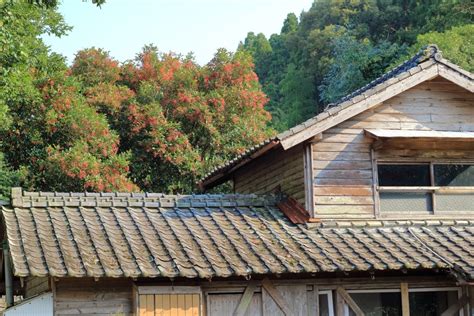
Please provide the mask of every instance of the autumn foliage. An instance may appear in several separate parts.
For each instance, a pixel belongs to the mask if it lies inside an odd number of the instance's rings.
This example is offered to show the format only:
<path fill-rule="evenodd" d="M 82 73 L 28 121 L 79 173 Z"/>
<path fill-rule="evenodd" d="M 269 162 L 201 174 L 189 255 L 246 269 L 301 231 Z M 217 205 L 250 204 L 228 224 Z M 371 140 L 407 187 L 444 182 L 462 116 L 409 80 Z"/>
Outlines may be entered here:
<path fill-rule="evenodd" d="M 261 89 L 250 58 L 246 53 L 231 54 L 223 50 L 219 51 L 211 62 L 204 66 L 197 65 L 192 58 L 160 53 L 153 47 L 145 47 L 135 60 L 122 64 L 110 57 L 106 51 L 93 48 L 78 52 L 72 66 L 52 73 L 30 68 L 33 98 L 10 107 L 13 124 L 4 134 L 4 149 L 13 168 L 26 169 L 22 185 L 38 190 L 137 191 L 153 191 L 182 193 L 193 191 L 196 180 L 212 167 L 242 152 L 245 148 L 266 138 L 272 132 L 266 127 L 271 117 L 264 109 L 267 99 Z"/>

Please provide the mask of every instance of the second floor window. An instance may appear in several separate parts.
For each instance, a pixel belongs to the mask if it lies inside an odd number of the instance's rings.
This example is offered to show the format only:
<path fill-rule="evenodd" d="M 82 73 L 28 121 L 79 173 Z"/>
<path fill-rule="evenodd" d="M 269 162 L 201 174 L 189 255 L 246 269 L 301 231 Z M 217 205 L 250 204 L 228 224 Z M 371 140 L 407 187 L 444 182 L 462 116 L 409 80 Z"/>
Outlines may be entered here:
<path fill-rule="evenodd" d="M 446 163 L 431 162 L 427 163 L 408 163 L 404 164 L 386 163 L 379 163 L 377 167 L 378 171 L 378 185 L 380 204 L 380 211 L 383 213 L 433 213 L 474 211 L 474 164 L 470 163 Z"/>

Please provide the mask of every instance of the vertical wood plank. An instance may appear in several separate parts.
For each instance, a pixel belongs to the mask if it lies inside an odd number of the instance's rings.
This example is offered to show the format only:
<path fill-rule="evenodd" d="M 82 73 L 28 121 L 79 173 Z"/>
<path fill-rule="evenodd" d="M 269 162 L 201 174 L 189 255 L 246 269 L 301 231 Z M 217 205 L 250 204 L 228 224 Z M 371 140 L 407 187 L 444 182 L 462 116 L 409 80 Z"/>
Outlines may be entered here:
<path fill-rule="evenodd" d="M 198 294 L 193 294 L 192 297 L 192 316 L 199 316 L 200 314 L 200 295 Z"/>
<path fill-rule="evenodd" d="M 155 316 L 163 316 L 163 296 L 162 294 L 159 294 L 155 295 Z"/>
<path fill-rule="evenodd" d="M 146 299 L 146 295 L 139 295 L 139 309 L 139 316 L 146 316 L 146 305 L 147 301 Z"/>
<path fill-rule="evenodd" d="M 185 296 L 184 294 L 183 294 L 178 294 L 177 297 L 177 302 L 178 316 L 186 316 Z"/>
<path fill-rule="evenodd" d="M 314 286 L 312 291 L 307 291 L 307 300 L 308 312 L 307 314 L 311 316 L 315 316 L 313 315 L 319 316 L 319 291 L 318 287 Z"/>
<path fill-rule="evenodd" d="M 345 303 L 343 298 L 341 294 L 336 291 L 336 316 L 344 316 L 344 311 Z"/>
<path fill-rule="evenodd" d="M 178 303 L 177 299 L 177 295 L 175 294 L 171 294 L 170 297 L 170 316 L 178 316 L 178 312 L 177 303 Z"/>
<path fill-rule="evenodd" d="M 375 153 L 373 147 L 370 152 L 371 157 L 372 173 L 373 188 L 374 208 L 374 216 L 377 218 L 381 217 L 380 216 L 380 206 L 379 193 L 377 189 L 378 187 L 378 176 L 377 161 L 375 157 Z"/>
<path fill-rule="evenodd" d="M 314 213 L 314 209 L 313 182 L 314 182 L 313 175 L 313 168 L 312 143 L 304 144 L 304 151 L 303 153 L 304 157 L 303 162 L 304 160 L 304 177 L 305 199 L 305 209 L 310 213 L 311 217 L 315 217 Z"/>
<path fill-rule="evenodd" d="M 146 295 L 146 316 L 155 316 L 154 313 L 154 295 Z"/>
<path fill-rule="evenodd" d="M 170 304 L 170 296 L 169 294 L 165 294 L 164 296 L 163 294 L 163 316 L 169 316 L 171 315 Z"/>
<path fill-rule="evenodd" d="M 192 316 L 192 309 L 193 305 L 192 294 L 186 294 L 185 297 L 185 312 L 186 316 Z"/>
<path fill-rule="evenodd" d="M 406 282 L 402 282 L 401 285 L 401 292 L 402 312 L 402 316 L 408 316 L 410 315 L 409 298 L 409 294 L 408 285 Z"/>

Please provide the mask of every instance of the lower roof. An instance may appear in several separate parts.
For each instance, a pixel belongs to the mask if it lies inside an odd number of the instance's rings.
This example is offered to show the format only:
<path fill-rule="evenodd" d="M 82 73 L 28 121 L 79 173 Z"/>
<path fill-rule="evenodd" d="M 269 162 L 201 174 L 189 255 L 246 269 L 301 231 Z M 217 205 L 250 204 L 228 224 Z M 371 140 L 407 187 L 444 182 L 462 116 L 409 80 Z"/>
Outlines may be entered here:
<path fill-rule="evenodd" d="M 159 194 L 93 194 L 20 192 L 16 191 L 19 195 L 14 196 L 12 208 L 2 208 L 15 275 L 22 277 L 30 276 L 77 277 L 168 277 L 207 278 L 264 274 L 436 269 L 450 269 L 470 280 L 474 277 L 474 221 L 368 221 L 313 224 L 293 224 L 275 207 L 275 197 L 260 197 L 253 195 L 210 195 L 170 196 Z"/>

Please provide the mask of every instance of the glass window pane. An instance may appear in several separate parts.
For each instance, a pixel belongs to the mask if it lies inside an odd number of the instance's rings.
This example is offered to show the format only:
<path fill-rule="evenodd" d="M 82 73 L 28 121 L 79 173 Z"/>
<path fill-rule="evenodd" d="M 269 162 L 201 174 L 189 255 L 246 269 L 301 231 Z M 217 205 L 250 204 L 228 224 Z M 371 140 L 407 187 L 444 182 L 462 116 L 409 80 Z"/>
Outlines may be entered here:
<path fill-rule="evenodd" d="M 409 293 L 410 309 L 410 315 L 429 316 L 438 316 L 442 314 L 448 307 L 457 302 L 458 298 L 458 291 L 436 291 L 431 292 L 413 292 Z"/>
<path fill-rule="evenodd" d="M 394 212 L 398 213 L 415 212 L 425 212 L 432 213 L 432 197 L 431 193 L 419 192 L 380 192 L 380 212 Z"/>
<path fill-rule="evenodd" d="M 474 186 L 474 165 L 463 165 L 459 164 L 457 165 L 451 164 L 447 165 L 434 165 L 435 184 L 438 186 Z"/>
<path fill-rule="evenodd" d="M 329 308 L 328 295 L 326 294 L 320 294 L 319 297 L 319 315 L 322 316 L 331 316 L 329 312 Z"/>
<path fill-rule="evenodd" d="M 378 165 L 379 186 L 430 186 L 430 176 L 429 165 Z"/>
<path fill-rule="evenodd" d="M 402 316 L 401 301 L 401 295 L 398 291 L 394 293 L 350 293 L 350 295 L 356 303 L 362 310 L 366 316 Z M 349 315 L 356 315 L 351 310 Z"/>

